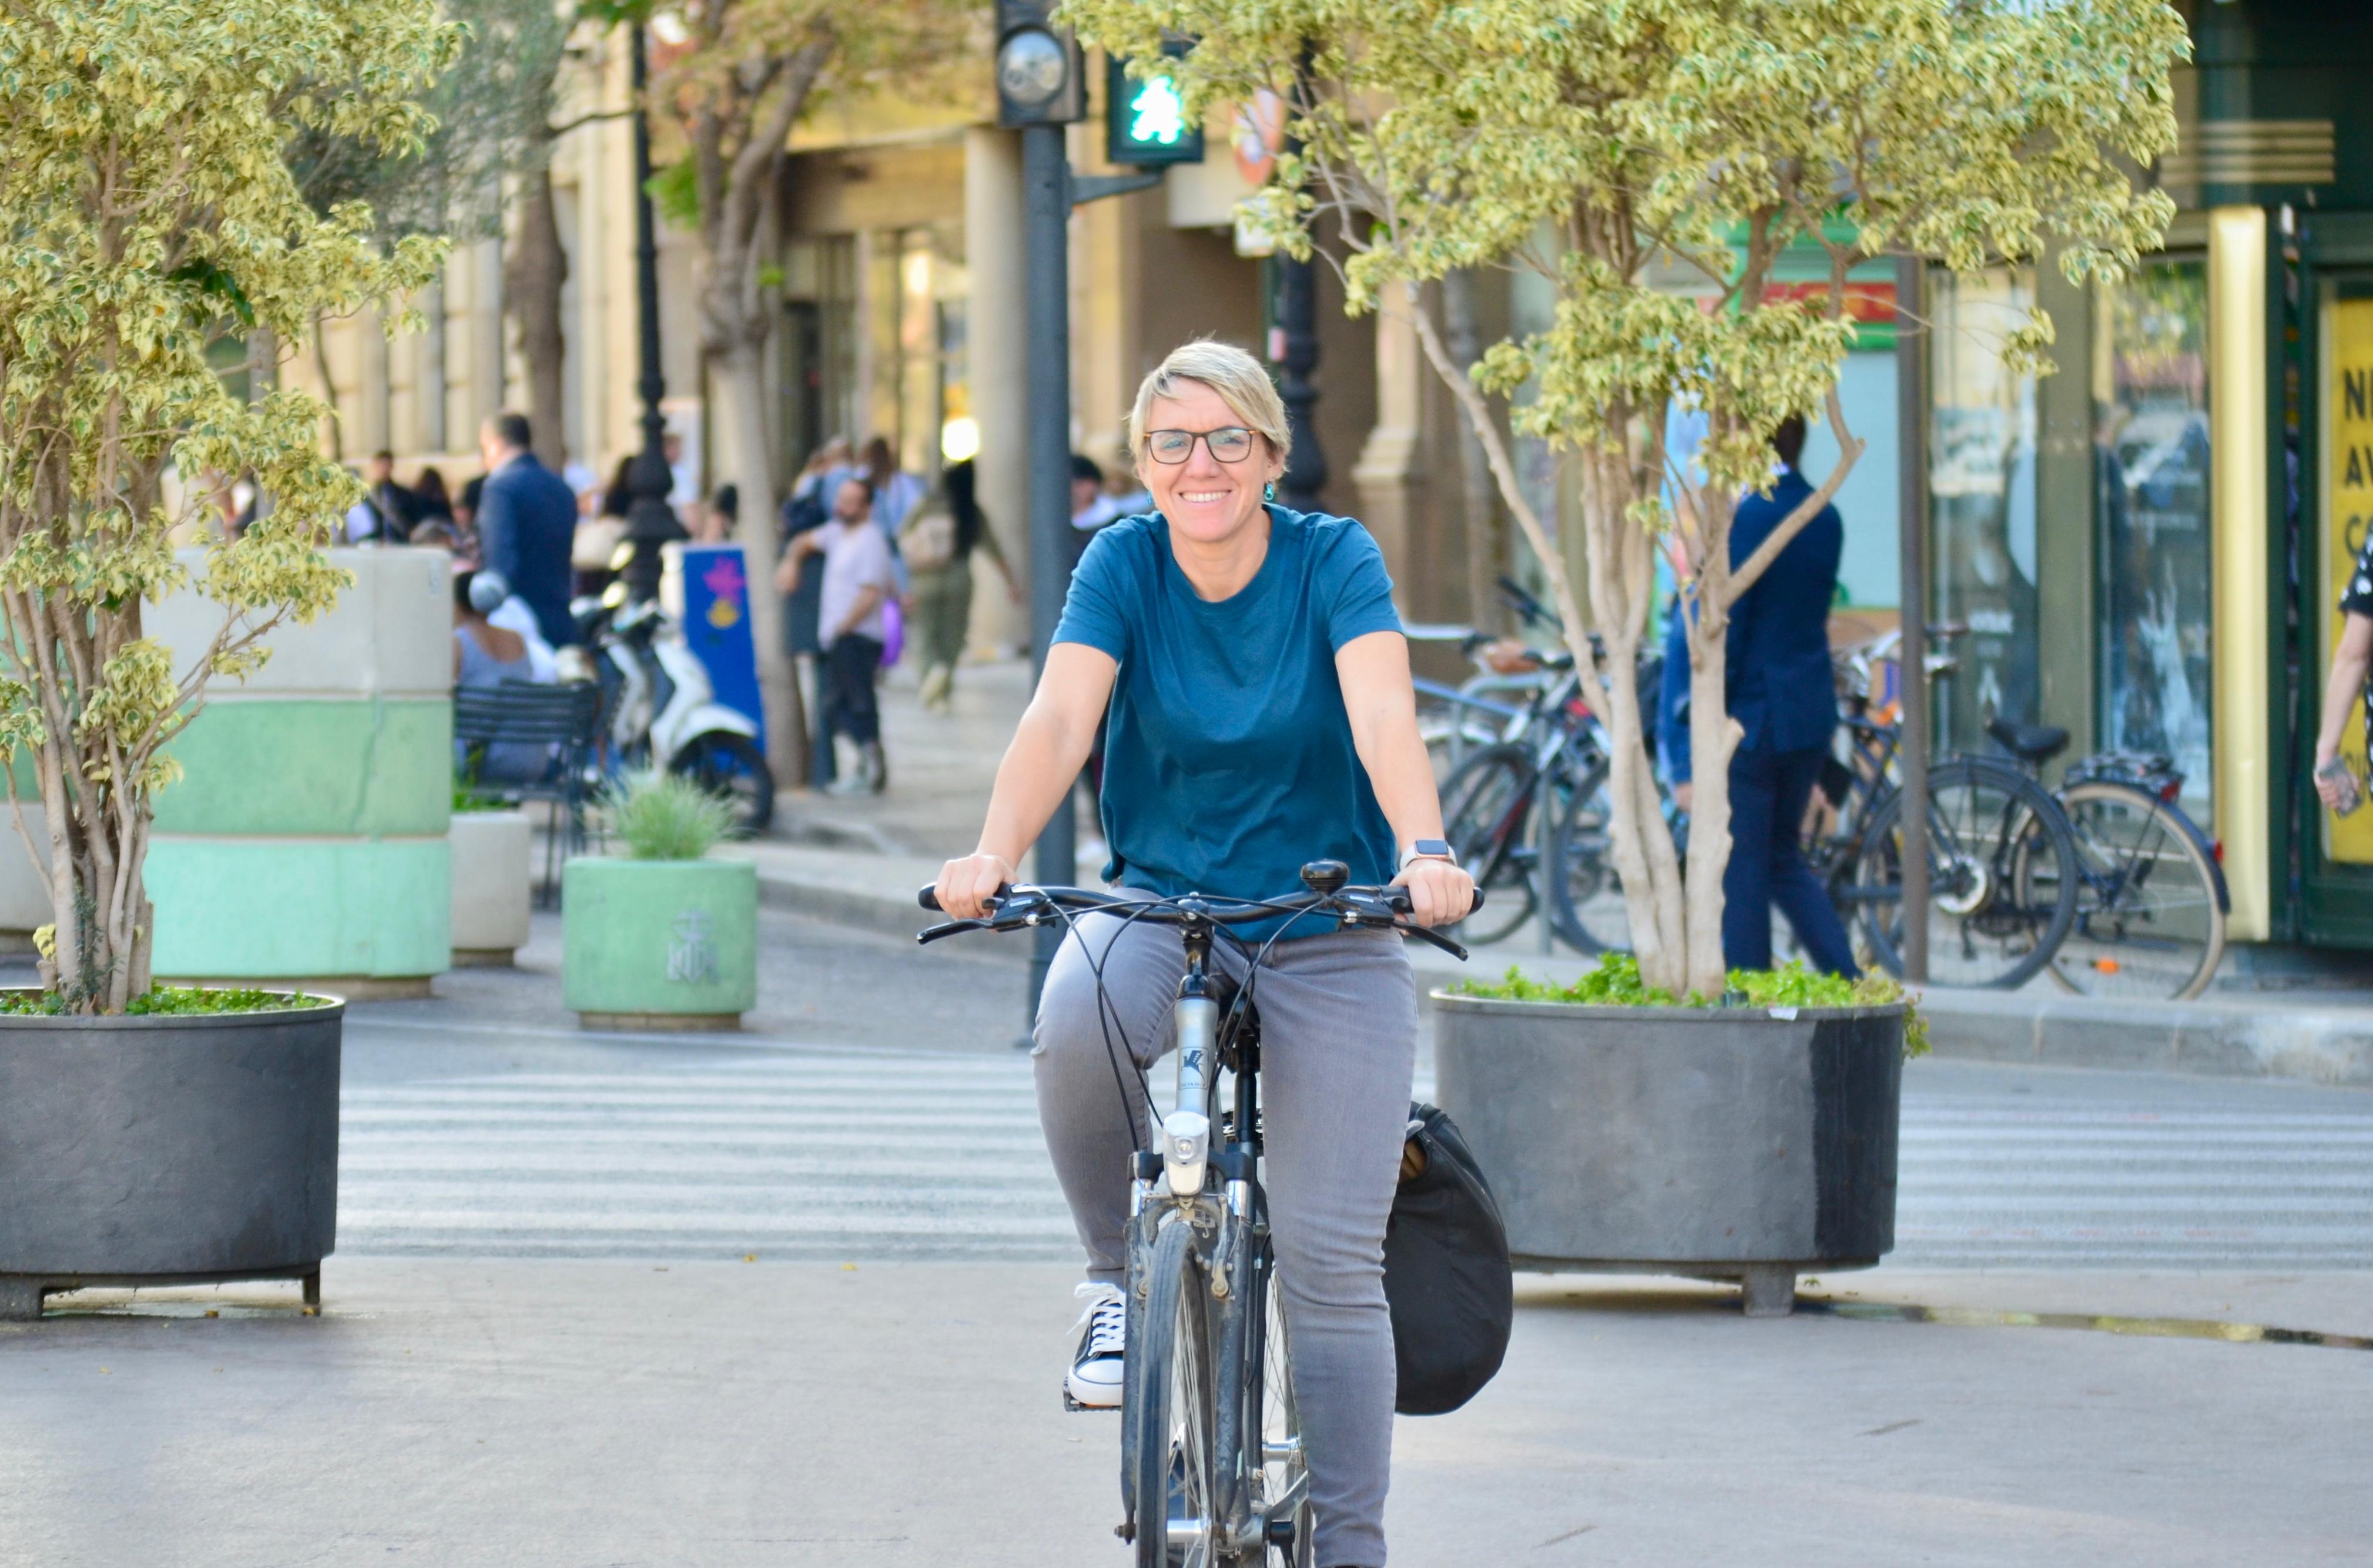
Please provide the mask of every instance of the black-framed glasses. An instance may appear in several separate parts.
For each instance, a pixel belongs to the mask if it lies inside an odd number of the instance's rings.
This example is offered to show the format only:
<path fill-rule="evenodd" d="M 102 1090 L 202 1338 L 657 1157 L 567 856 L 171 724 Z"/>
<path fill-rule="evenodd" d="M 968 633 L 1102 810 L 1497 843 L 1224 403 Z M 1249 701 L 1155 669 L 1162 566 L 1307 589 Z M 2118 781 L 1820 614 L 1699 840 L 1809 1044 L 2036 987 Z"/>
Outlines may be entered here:
<path fill-rule="evenodd" d="M 1172 466 L 1187 462 L 1198 440 L 1203 441 L 1213 459 L 1223 464 L 1242 461 L 1253 452 L 1254 433 L 1243 426 L 1227 426 L 1201 432 L 1180 430 L 1153 430 L 1147 434 L 1147 451 L 1155 462 Z"/>

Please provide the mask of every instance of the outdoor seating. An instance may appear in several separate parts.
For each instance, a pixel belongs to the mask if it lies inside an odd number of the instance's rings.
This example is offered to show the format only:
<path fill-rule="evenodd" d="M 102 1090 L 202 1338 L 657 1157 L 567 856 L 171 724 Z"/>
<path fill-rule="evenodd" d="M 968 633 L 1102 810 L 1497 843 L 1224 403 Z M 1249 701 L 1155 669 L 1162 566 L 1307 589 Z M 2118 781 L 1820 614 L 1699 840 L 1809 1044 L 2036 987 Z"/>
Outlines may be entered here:
<path fill-rule="evenodd" d="M 454 738 L 461 762 L 459 788 L 475 798 L 522 804 L 537 800 L 549 804 L 544 868 L 537 889 L 538 905 L 550 908 L 557 898 L 559 865 L 564 856 L 583 853 L 587 843 L 586 807 L 589 765 L 602 703 L 599 684 L 580 681 L 548 686 L 507 681 L 501 685 L 457 687 L 454 691 Z M 534 746 L 548 749 L 543 770 L 530 777 L 481 777 L 481 766 L 494 748 L 515 749 Z"/>

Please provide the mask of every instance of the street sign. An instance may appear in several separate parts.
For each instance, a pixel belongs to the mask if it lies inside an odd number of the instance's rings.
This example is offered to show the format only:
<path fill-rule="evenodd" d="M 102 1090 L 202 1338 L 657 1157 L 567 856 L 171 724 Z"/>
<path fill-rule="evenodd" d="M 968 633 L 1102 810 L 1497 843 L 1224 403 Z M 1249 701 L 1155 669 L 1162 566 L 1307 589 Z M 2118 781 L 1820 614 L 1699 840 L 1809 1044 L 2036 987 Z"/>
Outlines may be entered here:
<path fill-rule="evenodd" d="M 1189 121 L 1175 75 L 1154 69 L 1140 76 L 1129 75 L 1127 61 L 1116 57 L 1108 60 L 1105 110 L 1107 162 L 1140 168 L 1200 163 L 1205 156 L 1200 121 Z M 1185 53 L 1185 45 L 1165 46 L 1164 58 L 1175 58 Z"/>

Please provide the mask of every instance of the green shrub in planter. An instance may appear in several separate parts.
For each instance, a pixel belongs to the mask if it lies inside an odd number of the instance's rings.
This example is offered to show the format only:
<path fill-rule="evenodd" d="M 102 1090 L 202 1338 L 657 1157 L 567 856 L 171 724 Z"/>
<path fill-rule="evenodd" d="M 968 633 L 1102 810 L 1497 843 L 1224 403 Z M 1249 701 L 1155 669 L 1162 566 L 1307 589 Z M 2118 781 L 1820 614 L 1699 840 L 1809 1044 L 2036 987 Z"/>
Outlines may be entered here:
<path fill-rule="evenodd" d="M 731 808 L 684 779 L 660 774 L 637 777 L 611 807 L 611 826 L 627 853 L 624 857 L 580 856 L 567 863 L 563 877 L 564 997 L 587 1028 L 732 1028 L 755 1001 L 757 883 L 752 863 L 705 858 L 731 827 Z"/>

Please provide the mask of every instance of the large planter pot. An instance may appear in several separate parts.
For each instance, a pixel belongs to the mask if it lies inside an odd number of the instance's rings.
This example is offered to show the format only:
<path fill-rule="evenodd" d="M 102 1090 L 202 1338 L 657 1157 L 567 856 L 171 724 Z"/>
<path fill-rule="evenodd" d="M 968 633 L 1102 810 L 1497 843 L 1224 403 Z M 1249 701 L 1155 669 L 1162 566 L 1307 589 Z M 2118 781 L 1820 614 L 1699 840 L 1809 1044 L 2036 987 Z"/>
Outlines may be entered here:
<path fill-rule="evenodd" d="M 43 1292 L 90 1285 L 141 1285 L 275 1278 L 300 1279 L 308 1307 L 319 1306 L 321 1261 L 334 1247 L 343 1004 L 282 1012 L 201 1016 L 45 1017 L 0 1015 L 0 1320 L 38 1318 Z"/>
<path fill-rule="evenodd" d="M 451 866 L 451 959 L 455 967 L 508 966 L 530 938 L 532 893 L 532 827 L 525 811 L 460 811 L 453 816 L 448 836 Z"/>
<path fill-rule="evenodd" d="M 668 861 L 582 857 L 568 861 L 563 874 L 564 999 L 590 1028 L 735 1028 L 756 1000 L 757 868 L 752 862 L 726 860 Z"/>
<path fill-rule="evenodd" d="M 430 994 L 431 977 L 449 968 L 450 893 L 447 832 L 452 796 L 450 555 L 442 550 L 364 547 L 328 552 L 356 580 L 333 609 L 304 624 L 286 621 L 264 638 L 272 658 L 242 680 L 215 679 L 201 711 L 168 748 L 185 775 L 159 796 L 145 879 L 156 909 L 154 970 L 159 977 L 257 984 L 294 981 L 356 998 Z M 184 587 L 146 611 L 143 630 L 187 662 L 221 624 L 222 607 Z M 193 577 L 204 573 L 202 551 L 181 554 Z"/>
<path fill-rule="evenodd" d="M 1517 1267 L 1549 1271 L 1652 1272 L 1740 1281 L 1750 1316 L 1789 1311 L 1797 1273 L 1871 1266 L 1893 1247 L 1904 1006 L 1783 1009 L 1590 1006 L 1490 1000 L 1436 993 L 1438 1098 L 1464 1132 L 1500 1202 Z"/>

